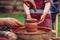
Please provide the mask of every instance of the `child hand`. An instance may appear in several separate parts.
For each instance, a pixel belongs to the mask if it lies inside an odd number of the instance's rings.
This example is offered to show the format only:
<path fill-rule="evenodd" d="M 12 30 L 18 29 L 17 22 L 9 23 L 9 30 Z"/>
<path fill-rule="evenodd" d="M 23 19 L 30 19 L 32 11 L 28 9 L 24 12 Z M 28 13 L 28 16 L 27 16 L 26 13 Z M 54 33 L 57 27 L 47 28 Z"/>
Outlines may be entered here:
<path fill-rule="evenodd" d="M 28 14 L 27 19 L 32 19 L 30 15 L 29 16 Z"/>
<path fill-rule="evenodd" d="M 38 23 L 38 24 L 43 23 L 45 19 L 45 15 L 42 15 L 39 22 Z"/>

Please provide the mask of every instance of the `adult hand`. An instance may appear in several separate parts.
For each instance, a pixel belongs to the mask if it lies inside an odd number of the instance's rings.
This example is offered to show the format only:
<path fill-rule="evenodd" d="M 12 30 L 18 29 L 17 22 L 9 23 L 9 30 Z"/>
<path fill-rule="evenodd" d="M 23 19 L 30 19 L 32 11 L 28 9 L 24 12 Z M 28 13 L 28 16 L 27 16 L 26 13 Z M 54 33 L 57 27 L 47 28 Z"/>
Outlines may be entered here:
<path fill-rule="evenodd" d="M 24 3 L 30 8 L 34 8 L 34 11 L 36 11 L 36 6 L 34 0 L 23 0 L 23 4 Z"/>
<path fill-rule="evenodd" d="M 14 18 L 0 18 L 1 21 L 0 22 L 1 22 L 0 25 L 6 25 L 12 27 L 20 27 L 24 25 L 21 23 L 21 22 Z"/>

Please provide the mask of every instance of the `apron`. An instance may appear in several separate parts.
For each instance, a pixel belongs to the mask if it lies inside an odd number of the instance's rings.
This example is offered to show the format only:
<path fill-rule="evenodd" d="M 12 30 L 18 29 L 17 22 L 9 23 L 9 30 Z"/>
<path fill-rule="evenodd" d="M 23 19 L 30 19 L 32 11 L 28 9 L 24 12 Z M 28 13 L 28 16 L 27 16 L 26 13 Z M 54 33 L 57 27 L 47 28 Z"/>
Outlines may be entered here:
<path fill-rule="evenodd" d="M 45 4 L 45 0 L 34 0 L 37 8 L 37 11 L 35 13 L 33 8 L 30 8 L 30 11 L 31 17 L 37 19 L 39 21 L 43 12 Z M 49 29 L 47 28 L 52 28 L 51 16 L 51 12 L 49 11 L 46 16 L 44 22 L 38 25 L 38 28 L 44 28 Z"/>

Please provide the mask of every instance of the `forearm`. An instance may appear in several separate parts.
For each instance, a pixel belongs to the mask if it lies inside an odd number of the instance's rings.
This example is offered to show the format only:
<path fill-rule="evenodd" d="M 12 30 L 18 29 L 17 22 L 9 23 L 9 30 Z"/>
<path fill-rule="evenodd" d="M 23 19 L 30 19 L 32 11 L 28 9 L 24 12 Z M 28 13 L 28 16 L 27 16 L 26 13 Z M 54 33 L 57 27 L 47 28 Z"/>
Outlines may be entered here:
<path fill-rule="evenodd" d="M 27 16 L 31 14 L 30 13 L 29 7 L 26 6 L 28 5 L 24 4 L 24 9 L 25 13 Z"/>
<path fill-rule="evenodd" d="M 49 12 L 51 5 L 51 3 L 49 2 L 45 4 L 45 7 L 43 13 L 45 15 Z"/>

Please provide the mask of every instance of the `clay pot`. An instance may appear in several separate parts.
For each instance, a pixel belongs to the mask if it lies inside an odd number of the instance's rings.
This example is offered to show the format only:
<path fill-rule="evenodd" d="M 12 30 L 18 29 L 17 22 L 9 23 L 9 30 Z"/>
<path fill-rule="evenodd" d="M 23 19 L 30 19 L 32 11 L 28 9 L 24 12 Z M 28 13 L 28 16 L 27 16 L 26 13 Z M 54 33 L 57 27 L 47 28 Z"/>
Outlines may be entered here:
<path fill-rule="evenodd" d="M 38 30 L 38 26 L 37 21 L 36 19 L 27 19 L 25 24 L 26 26 L 27 33 L 28 32 L 36 32 Z"/>
<path fill-rule="evenodd" d="M 37 19 L 26 19 L 25 21 L 29 23 L 33 23 L 37 22 Z"/>

